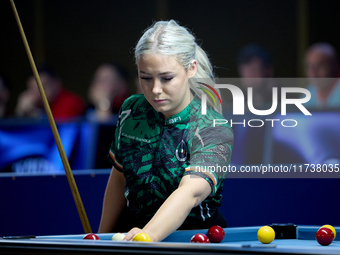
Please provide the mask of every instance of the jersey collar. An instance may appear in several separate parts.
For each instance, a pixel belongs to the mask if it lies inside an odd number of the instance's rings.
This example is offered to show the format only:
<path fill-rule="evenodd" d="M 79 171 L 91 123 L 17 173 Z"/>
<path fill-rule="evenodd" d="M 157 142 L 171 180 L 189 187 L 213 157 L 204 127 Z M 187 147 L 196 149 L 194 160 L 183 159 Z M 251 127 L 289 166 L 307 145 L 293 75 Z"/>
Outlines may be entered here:
<path fill-rule="evenodd" d="M 198 97 L 196 95 L 193 100 L 189 103 L 187 107 L 180 112 L 170 117 L 166 120 L 166 125 L 172 125 L 185 122 L 189 120 L 192 114 L 198 110 L 200 105 L 200 101 Z"/>

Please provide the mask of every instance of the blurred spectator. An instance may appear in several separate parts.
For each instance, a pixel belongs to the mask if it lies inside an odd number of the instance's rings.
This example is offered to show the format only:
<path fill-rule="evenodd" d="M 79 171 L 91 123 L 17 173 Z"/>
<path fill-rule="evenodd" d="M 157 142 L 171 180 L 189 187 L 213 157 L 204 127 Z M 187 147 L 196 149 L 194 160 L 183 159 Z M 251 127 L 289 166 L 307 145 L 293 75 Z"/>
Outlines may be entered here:
<path fill-rule="evenodd" d="M 87 118 L 91 120 L 98 121 L 111 121 L 116 118 L 122 104 L 126 98 L 130 96 L 128 88 L 129 78 L 128 71 L 122 66 L 118 64 L 105 63 L 99 66 L 95 72 L 93 80 L 89 88 L 88 94 L 88 98 L 91 104 L 90 108 L 87 112 Z"/>
<path fill-rule="evenodd" d="M 270 107 L 272 104 L 272 87 L 279 87 L 278 85 L 272 77 L 274 76 L 274 71 L 271 57 L 268 51 L 263 47 L 259 45 L 255 44 L 250 44 L 242 48 L 238 56 L 237 62 L 238 66 L 238 71 L 241 78 L 241 89 L 243 89 L 245 96 L 248 87 L 253 87 L 253 106 L 258 109 Z"/>
<path fill-rule="evenodd" d="M 9 115 L 8 100 L 9 102 L 10 96 L 10 87 L 8 82 L 4 76 L 0 75 L 0 118 L 8 117 Z"/>
<path fill-rule="evenodd" d="M 66 119 L 72 117 L 78 116 L 83 114 L 85 110 L 85 103 L 80 97 L 64 88 L 60 79 L 57 75 L 53 68 L 47 65 L 42 65 L 38 67 L 39 75 L 54 118 L 57 119 Z M 39 92 L 35 78 L 32 73 L 27 80 L 27 89 L 19 95 L 19 96 L 15 112 L 18 117 L 31 117 L 35 118 L 42 117 L 44 112 L 41 96 Z"/>
<path fill-rule="evenodd" d="M 309 82 L 307 88 L 311 93 L 311 98 L 308 102 L 304 104 L 306 107 L 318 109 L 335 108 L 340 108 L 340 88 L 339 69 L 339 63 L 335 49 L 330 44 L 326 43 L 316 43 L 309 47 L 306 52 L 305 57 L 305 72 Z"/>

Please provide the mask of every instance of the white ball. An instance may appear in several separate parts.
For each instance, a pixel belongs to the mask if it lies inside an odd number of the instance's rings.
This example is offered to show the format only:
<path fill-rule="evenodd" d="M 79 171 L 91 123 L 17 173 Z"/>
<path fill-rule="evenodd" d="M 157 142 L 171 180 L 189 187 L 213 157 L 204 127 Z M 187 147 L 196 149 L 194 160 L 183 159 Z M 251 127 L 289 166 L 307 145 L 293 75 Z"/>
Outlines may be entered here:
<path fill-rule="evenodd" d="M 120 233 L 116 233 L 118 234 L 113 235 L 111 239 L 114 241 L 122 241 L 124 239 L 125 235 L 126 234 Z"/>

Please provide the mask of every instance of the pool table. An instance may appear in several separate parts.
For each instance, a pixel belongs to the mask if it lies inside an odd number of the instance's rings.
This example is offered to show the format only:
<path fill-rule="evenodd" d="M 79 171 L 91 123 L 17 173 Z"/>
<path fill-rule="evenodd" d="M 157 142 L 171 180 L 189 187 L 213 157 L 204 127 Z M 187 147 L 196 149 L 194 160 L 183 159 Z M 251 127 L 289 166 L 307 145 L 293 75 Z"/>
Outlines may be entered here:
<path fill-rule="evenodd" d="M 206 234 L 207 230 L 189 230 L 177 231 L 172 234 L 161 242 L 153 242 L 149 243 L 137 242 L 121 242 L 111 241 L 112 234 L 98 234 L 101 240 L 82 240 L 84 234 L 72 235 L 64 235 L 25 237 L 4 237 L 0 239 L 0 254 L 103 254 L 107 253 L 114 254 L 215 254 L 340 254 L 340 228 L 334 227 L 339 234 L 333 242 L 328 246 L 322 246 L 318 244 L 315 238 L 315 234 L 320 226 L 295 226 L 294 239 L 275 239 L 271 244 L 262 244 L 257 239 L 257 231 L 260 227 L 237 227 L 224 229 L 226 234 L 224 240 L 218 244 L 211 243 L 207 244 L 190 243 L 191 237 L 197 233 L 202 233 Z M 280 238 L 285 236 L 277 236 Z"/>

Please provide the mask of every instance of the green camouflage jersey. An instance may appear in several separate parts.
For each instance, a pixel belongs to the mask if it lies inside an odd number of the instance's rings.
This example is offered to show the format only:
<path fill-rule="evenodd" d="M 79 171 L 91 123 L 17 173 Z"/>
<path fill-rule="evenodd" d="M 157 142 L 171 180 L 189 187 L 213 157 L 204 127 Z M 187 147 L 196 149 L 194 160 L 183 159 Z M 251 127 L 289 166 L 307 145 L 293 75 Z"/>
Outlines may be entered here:
<path fill-rule="evenodd" d="M 130 213 L 143 225 L 149 221 L 163 203 L 178 186 L 182 177 L 186 175 L 199 176 L 207 180 L 211 187 L 211 195 L 192 210 L 184 223 L 191 224 L 205 220 L 213 215 L 221 204 L 223 183 L 225 172 L 215 170 L 219 167 L 228 166 L 230 161 L 233 142 L 233 131 L 227 123 L 213 127 L 213 119 L 224 119 L 224 117 L 209 107 L 207 107 L 207 115 L 201 115 L 201 101 L 196 96 L 183 111 L 165 120 L 164 115 L 154 110 L 142 94 L 132 96 L 125 101 L 121 109 L 117 125 L 108 158 L 117 170 L 123 172 L 126 180 L 125 193 Z"/>

